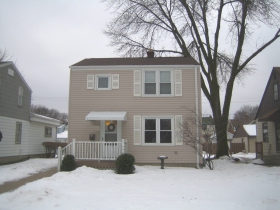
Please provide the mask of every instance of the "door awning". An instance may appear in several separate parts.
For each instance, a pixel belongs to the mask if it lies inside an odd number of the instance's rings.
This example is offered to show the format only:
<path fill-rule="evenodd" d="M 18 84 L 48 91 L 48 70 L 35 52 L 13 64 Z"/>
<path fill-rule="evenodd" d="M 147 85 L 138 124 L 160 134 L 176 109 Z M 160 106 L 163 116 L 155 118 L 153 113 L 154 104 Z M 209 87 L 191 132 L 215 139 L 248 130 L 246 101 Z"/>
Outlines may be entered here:
<path fill-rule="evenodd" d="M 97 112 L 91 111 L 85 118 L 85 120 L 115 120 L 119 120 L 126 121 L 127 119 L 127 112 L 121 111 L 113 111 L 101 112 Z"/>

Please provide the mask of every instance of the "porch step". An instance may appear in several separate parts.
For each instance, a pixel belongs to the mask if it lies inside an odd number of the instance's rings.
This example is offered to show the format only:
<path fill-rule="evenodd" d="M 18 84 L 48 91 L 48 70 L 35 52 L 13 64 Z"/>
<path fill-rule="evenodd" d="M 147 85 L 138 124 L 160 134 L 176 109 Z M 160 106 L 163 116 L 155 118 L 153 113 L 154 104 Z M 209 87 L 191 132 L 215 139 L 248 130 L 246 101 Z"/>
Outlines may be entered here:
<path fill-rule="evenodd" d="M 107 160 L 109 161 L 105 160 L 99 160 L 101 161 L 95 160 L 76 160 L 76 167 L 78 167 L 85 166 L 94 168 L 99 169 L 107 170 L 108 169 L 112 170 L 116 169 L 116 165 L 115 161 Z"/>
<path fill-rule="evenodd" d="M 280 155 L 274 155 L 270 156 L 264 156 L 263 158 L 263 162 L 264 160 L 265 164 L 270 165 L 275 165 L 280 166 Z"/>

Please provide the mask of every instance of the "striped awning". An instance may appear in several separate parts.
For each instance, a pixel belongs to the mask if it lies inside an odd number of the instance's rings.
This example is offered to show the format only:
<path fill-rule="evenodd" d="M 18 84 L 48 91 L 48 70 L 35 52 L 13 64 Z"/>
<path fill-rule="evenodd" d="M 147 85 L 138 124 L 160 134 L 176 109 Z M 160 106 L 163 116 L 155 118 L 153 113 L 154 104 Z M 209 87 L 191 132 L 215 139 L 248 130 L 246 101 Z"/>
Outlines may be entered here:
<path fill-rule="evenodd" d="M 115 120 L 119 120 L 126 121 L 127 119 L 127 112 L 121 111 L 113 111 L 101 112 L 97 112 L 91 111 L 85 118 L 85 120 Z"/>

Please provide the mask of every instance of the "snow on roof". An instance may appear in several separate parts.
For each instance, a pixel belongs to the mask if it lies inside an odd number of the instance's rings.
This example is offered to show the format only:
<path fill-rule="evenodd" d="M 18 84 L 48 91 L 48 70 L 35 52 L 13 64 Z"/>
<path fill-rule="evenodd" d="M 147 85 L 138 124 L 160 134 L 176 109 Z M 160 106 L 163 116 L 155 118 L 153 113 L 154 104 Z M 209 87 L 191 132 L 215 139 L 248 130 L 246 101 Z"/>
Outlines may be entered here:
<path fill-rule="evenodd" d="M 68 138 L 68 131 L 64 131 L 64 132 L 57 134 L 57 138 L 59 139 L 63 138 L 61 139 L 64 139 Z"/>
<path fill-rule="evenodd" d="M 243 125 L 243 126 L 245 130 L 249 136 L 256 136 L 256 125 L 255 124 L 251 125 L 252 124 L 248 125 Z"/>

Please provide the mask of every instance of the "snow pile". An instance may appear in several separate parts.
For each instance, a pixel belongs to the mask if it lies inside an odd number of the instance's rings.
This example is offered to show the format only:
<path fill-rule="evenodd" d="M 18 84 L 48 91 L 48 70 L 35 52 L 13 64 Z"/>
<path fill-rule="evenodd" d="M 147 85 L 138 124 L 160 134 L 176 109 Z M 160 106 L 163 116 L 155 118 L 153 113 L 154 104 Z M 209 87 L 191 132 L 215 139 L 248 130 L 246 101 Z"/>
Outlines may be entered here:
<path fill-rule="evenodd" d="M 6 193 L 0 195 L 0 209 L 10 210 L 11 209 L 27 209 L 32 210 L 43 209 L 113 209 L 117 210 L 122 209 L 156 209 L 164 210 L 175 209 L 225 209 L 229 210 L 242 209 L 279 209 L 280 203 L 280 167 L 267 167 L 250 164 L 245 164 L 232 162 L 228 157 L 213 161 L 216 168 L 212 171 L 206 168 L 200 169 L 178 167 L 167 167 L 163 170 L 158 166 L 136 166 L 136 170 L 135 174 L 125 175 L 119 175 L 110 170 L 99 170 L 83 166 L 71 172 L 59 172 L 51 177 L 42 179 L 25 185 L 12 192 Z M 18 173 L 15 168 L 14 173 Z M 21 164 L 25 165 L 26 161 Z"/>

